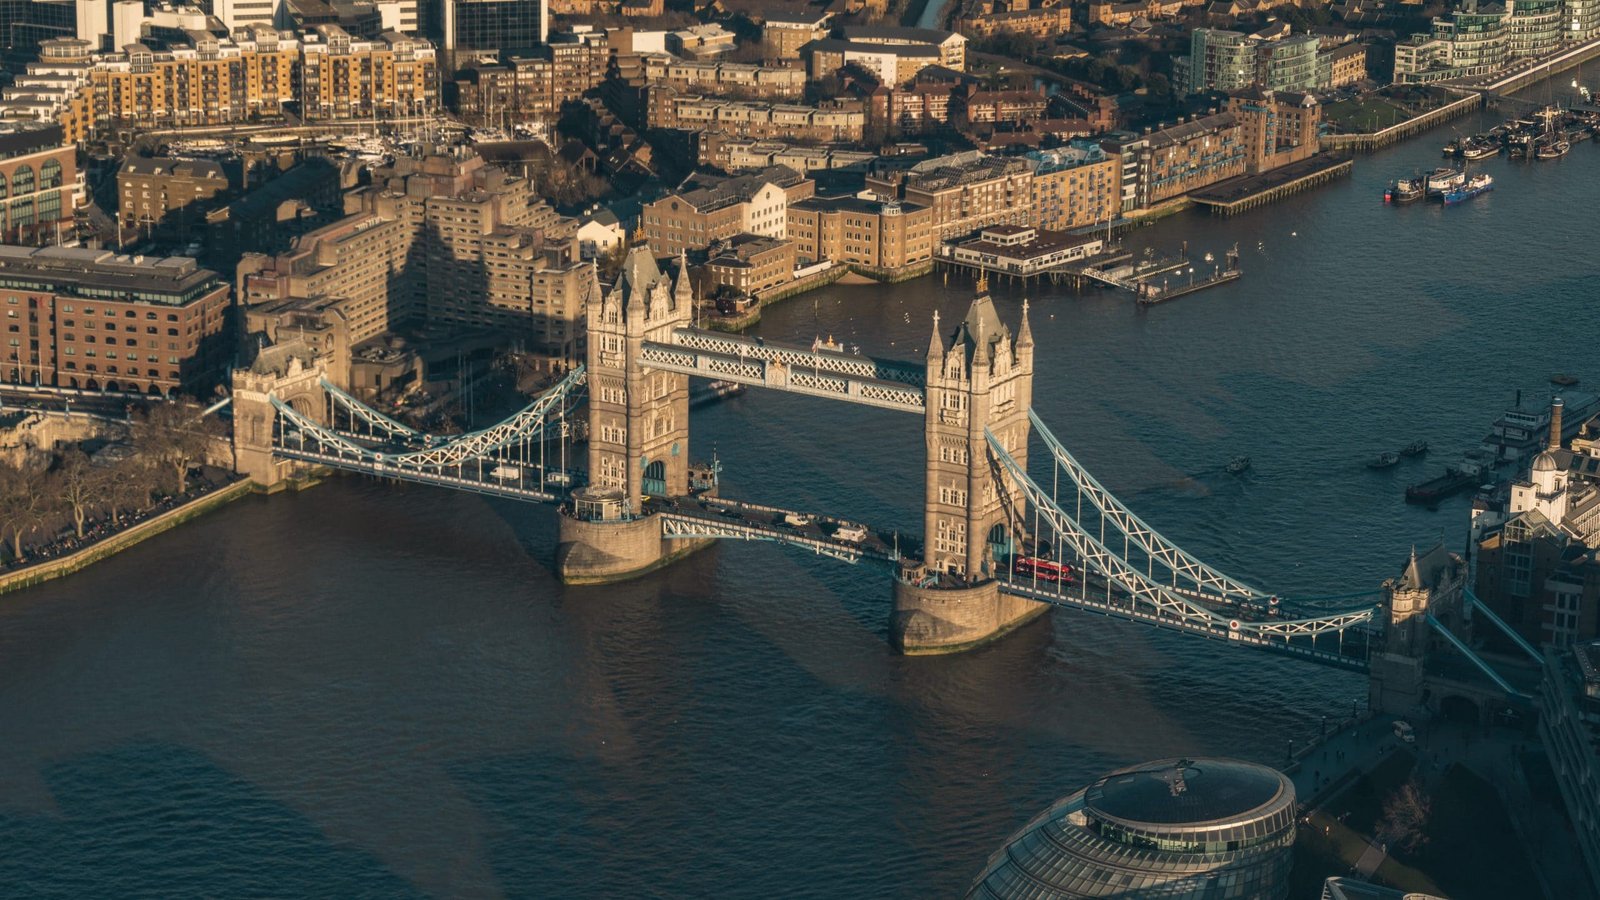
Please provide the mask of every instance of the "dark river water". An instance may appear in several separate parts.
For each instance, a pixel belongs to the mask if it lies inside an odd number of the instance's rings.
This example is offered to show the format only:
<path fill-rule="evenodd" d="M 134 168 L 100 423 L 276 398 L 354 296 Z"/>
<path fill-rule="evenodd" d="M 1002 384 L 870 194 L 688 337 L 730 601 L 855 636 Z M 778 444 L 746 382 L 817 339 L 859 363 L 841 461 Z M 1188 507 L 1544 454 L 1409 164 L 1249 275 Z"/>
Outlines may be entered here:
<path fill-rule="evenodd" d="M 1271 763 L 1366 691 L 1361 677 L 1060 610 L 986 650 L 950 658 L 904 659 L 888 650 L 889 575 L 764 545 L 722 545 L 650 578 L 614 587 L 562 588 L 552 577 L 554 514 L 540 507 L 349 478 L 296 495 L 249 498 L 66 580 L 0 598 L 0 879 L 8 896 L 955 897 L 1005 836 L 1048 802 L 1108 768 L 1167 754 L 1229 754 Z M 1360 592 L 1398 570 L 1412 544 L 1465 541 L 1465 500 L 1432 512 L 1404 505 L 1402 487 L 1475 447 L 1518 388 L 1542 392 L 1552 371 L 1599 377 L 1593 216 L 1600 202 L 1600 146 L 1584 143 L 1558 163 L 1487 162 L 1498 189 L 1461 207 L 1386 208 L 1378 199 L 1385 179 L 1435 165 L 1448 128 L 1357 162 L 1353 178 L 1230 221 L 1187 214 L 1131 235 L 1135 249 L 1243 250 L 1244 280 L 1140 313 L 1123 294 L 1032 290 L 1039 414 L 1100 479 L 1158 528 L 1233 574 L 1288 595 Z M 694 415 L 694 455 L 721 457 L 726 494 L 918 530 L 922 444 L 917 417 L 754 391 Z M 769 310 L 760 334 L 802 340 L 829 333 L 870 353 L 916 359 L 927 347 L 931 310 L 958 317 L 971 295 L 970 283 L 927 279 L 892 287 L 832 287 Z M 1435 448 L 1427 459 L 1372 473 L 1363 460 L 1421 437 Z M 1014 323 L 1023 292 L 1000 289 L 1001 315 Z M 1234 453 L 1255 459 L 1242 478 L 1222 472 Z"/>

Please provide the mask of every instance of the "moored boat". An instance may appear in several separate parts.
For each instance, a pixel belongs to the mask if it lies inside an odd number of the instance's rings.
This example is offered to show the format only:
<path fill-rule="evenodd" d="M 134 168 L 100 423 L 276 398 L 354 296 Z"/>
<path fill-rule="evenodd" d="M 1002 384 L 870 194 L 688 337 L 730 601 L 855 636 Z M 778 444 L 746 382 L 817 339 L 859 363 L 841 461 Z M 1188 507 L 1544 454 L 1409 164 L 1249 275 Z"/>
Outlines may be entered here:
<path fill-rule="evenodd" d="M 1499 146 L 1486 142 L 1470 142 L 1463 147 L 1462 154 L 1463 158 L 1469 161 L 1475 161 L 1497 156 L 1500 151 Z"/>
<path fill-rule="evenodd" d="M 1450 167 L 1442 167 L 1435 170 L 1425 178 L 1425 192 L 1428 197 L 1442 196 L 1447 192 L 1458 188 L 1465 184 L 1466 178 L 1464 171 Z"/>
<path fill-rule="evenodd" d="M 1399 451 L 1402 456 L 1411 457 L 1422 455 L 1427 453 L 1429 446 L 1427 441 L 1423 440 L 1416 440 Z"/>
<path fill-rule="evenodd" d="M 1559 140 L 1540 144 L 1534 155 L 1541 160 L 1557 159 L 1567 154 L 1570 149 L 1570 143 L 1564 140 Z"/>
<path fill-rule="evenodd" d="M 1385 203 L 1399 204 L 1412 202 L 1421 199 L 1424 195 L 1424 189 L 1420 180 L 1416 178 L 1401 178 L 1391 183 L 1385 190 L 1384 199 Z"/>
<path fill-rule="evenodd" d="M 1493 189 L 1494 179 L 1484 172 L 1471 177 L 1465 184 L 1456 189 L 1448 191 L 1443 195 L 1443 201 L 1447 204 L 1459 203 L 1472 198 Z"/>

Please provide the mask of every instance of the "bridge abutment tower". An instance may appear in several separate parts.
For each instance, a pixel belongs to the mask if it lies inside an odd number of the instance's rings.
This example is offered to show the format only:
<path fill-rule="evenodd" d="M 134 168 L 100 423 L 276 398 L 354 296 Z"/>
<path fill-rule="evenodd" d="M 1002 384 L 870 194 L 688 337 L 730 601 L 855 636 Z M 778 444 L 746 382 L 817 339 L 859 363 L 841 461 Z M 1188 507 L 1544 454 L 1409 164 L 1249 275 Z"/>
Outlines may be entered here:
<path fill-rule="evenodd" d="M 1025 307 L 1016 336 L 1001 322 L 982 281 L 963 322 L 947 337 L 940 333 L 937 314 L 926 362 L 924 558 L 921 565 L 903 568 L 895 583 L 891 639 L 904 654 L 953 653 L 983 644 L 1042 614 L 1048 607 L 1042 603 L 1002 594 L 994 577 L 1023 540 L 1020 523 L 1024 500 L 1020 489 L 993 459 L 985 432 L 991 432 L 1020 464 L 1026 466 L 1032 386 L 1034 345 Z"/>
<path fill-rule="evenodd" d="M 327 417 L 321 384 L 325 371 L 311 348 L 297 340 L 262 349 L 250 367 L 235 370 L 232 375 L 233 434 L 234 469 L 237 473 L 248 477 L 259 487 L 272 491 L 281 487 L 299 464 L 274 456 L 273 446 L 278 414 L 270 400 L 274 396 L 293 407 L 297 412 L 324 424 Z"/>
<path fill-rule="evenodd" d="M 644 342 L 671 343 L 674 330 L 691 324 L 694 298 L 685 260 L 679 260 L 676 280 L 663 273 L 646 245 L 629 250 L 616 285 L 604 292 L 593 282 L 586 311 L 589 443 L 588 456 L 589 482 L 561 514 L 556 571 L 567 583 L 599 583 L 623 580 L 647 573 L 709 542 L 664 539 L 659 518 L 646 509 L 646 497 L 680 497 L 689 491 L 689 376 L 646 366 L 640 359 Z"/>
<path fill-rule="evenodd" d="M 1440 545 L 1419 557 L 1414 548 L 1402 576 L 1384 582 L 1383 589 L 1389 614 L 1381 649 L 1370 657 L 1369 704 L 1372 710 L 1389 715 L 1409 715 L 1428 706 L 1430 698 L 1427 683 L 1426 662 L 1432 653 L 1443 649 L 1444 640 L 1426 620 L 1430 615 L 1458 635 L 1463 628 L 1462 602 L 1466 568 L 1463 560 Z"/>

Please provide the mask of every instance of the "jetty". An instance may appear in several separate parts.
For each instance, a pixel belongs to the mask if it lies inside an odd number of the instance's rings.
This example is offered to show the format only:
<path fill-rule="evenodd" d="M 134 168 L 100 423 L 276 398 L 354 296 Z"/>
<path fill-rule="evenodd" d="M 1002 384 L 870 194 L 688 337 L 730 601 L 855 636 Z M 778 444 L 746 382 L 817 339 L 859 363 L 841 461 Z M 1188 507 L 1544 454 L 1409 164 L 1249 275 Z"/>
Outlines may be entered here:
<path fill-rule="evenodd" d="M 1258 174 L 1231 178 L 1190 194 L 1190 199 L 1197 205 L 1208 208 L 1213 214 L 1225 216 L 1252 209 L 1291 195 L 1331 181 L 1353 171 L 1353 160 L 1346 155 L 1325 152 Z"/>

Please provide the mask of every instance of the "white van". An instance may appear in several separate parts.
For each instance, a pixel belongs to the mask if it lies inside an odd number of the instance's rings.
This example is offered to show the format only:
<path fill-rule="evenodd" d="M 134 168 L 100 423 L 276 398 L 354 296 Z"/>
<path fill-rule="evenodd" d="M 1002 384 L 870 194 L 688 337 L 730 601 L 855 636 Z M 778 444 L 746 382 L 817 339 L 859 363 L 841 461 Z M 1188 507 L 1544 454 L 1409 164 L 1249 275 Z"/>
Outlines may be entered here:
<path fill-rule="evenodd" d="M 1392 723 L 1394 735 L 1404 743 L 1415 743 L 1415 735 L 1413 727 L 1407 722 L 1402 720 L 1397 720 Z"/>
<path fill-rule="evenodd" d="M 834 533 L 834 538 L 841 541 L 856 543 L 864 540 L 868 532 L 864 526 L 852 524 L 842 524 Z"/>

